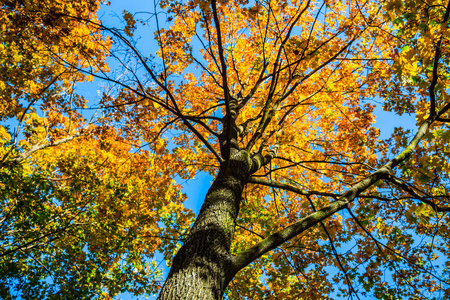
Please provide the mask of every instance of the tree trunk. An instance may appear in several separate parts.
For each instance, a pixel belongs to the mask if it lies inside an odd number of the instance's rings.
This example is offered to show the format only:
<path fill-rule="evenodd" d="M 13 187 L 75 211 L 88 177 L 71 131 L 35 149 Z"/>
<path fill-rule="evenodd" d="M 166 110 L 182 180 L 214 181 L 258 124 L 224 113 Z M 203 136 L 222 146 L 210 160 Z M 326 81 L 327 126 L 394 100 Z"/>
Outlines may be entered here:
<path fill-rule="evenodd" d="M 235 273 L 233 266 L 230 250 L 235 228 L 235 221 L 238 214 L 243 188 L 248 180 L 251 162 L 247 151 L 240 151 L 231 158 L 229 167 L 222 166 L 220 171 L 209 190 L 198 216 L 184 244 L 180 249 L 175 257 L 169 274 L 157 300 L 187 299 L 192 300 L 200 299 L 205 300 L 215 300 L 222 299 L 225 289 Z"/>

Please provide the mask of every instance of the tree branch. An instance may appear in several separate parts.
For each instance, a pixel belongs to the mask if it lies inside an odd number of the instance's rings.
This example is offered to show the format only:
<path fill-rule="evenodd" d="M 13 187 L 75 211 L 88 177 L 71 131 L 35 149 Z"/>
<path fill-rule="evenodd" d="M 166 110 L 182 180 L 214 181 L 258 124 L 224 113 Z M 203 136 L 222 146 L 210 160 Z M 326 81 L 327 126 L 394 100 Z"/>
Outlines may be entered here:
<path fill-rule="evenodd" d="M 7 165 L 15 165 L 20 163 L 36 152 L 47 148 L 57 146 L 64 143 L 68 142 L 78 137 L 84 135 L 80 132 L 66 138 L 59 140 L 55 142 L 50 142 L 43 144 L 37 144 L 33 146 L 27 151 L 7 161 L 1 161 L 0 164 L 0 168 L 2 168 Z"/>
<path fill-rule="evenodd" d="M 228 169 L 230 160 L 231 148 L 231 140 L 232 122 L 236 117 L 236 113 L 234 110 L 237 105 L 231 105 L 230 100 L 229 88 L 227 81 L 227 67 L 224 56 L 224 52 L 221 34 L 220 24 L 217 12 L 216 2 L 215 0 L 211 0 L 211 4 L 215 26 L 216 28 L 218 43 L 218 50 L 221 66 L 222 84 L 224 93 L 224 97 L 226 112 L 225 119 L 226 141 L 224 157 Z"/>
<path fill-rule="evenodd" d="M 354 185 L 337 200 L 307 216 L 295 223 L 271 235 L 262 241 L 242 252 L 233 258 L 233 271 L 236 273 L 243 268 L 264 254 L 276 248 L 290 239 L 310 228 L 318 224 L 335 213 L 347 207 L 349 203 L 353 202 L 356 197 L 375 183 L 381 179 L 386 179 L 389 175 L 390 171 L 399 164 L 409 158 L 419 142 L 428 130 L 431 124 L 433 119 L 430 117 L 422 123 L 414 137 L 406 148 L 398 155 L 376 171 Z"/>
<path fill-rule="evenodd" d="M 342 195 L 341 194 L 337 194 L 324 192 L 316 191 L 305 191 L 295 187 L 288 184 L 283 183 L 275 182 L 271 180 L 267 180 L 253 177 L 249 179 L 248 183 L 264 185 L 270 187 L 283 189 L 301 195 L 308 196 L 312 195 L 329 196 L 335 198 L 336 198 Z"/>
<path fill-rule="evenodd" d="M 446 212 L 450 211 L 450 206 L 438 206 L 437 204 L 430 200 L 424 198 L 417 193 L 410 187 L 393 176 L 389 176 L 385 179 L 404 191 L 411 195 L 411 196 L 432 207 L 435 212 Z"/>
<path fill-rule="evenodd" d="M 75 19 L 82 20 L 94 25 L 101 29 L 109 32 L 120 39 L 136 56 L 152 79 L 167 95 L 172 103 L 173 107 L 171 107 L 165 103 L 157 103 L 169 111 L 182 119 L 183 123 L 194 135 L 198 137 L 201 141 L 215 156 L 219 162 L 225 161 L 222 157 L 208 142 L 186 118 L 179 108 L 174 96 L 166 85 L 159 80 L 155 73 L 146 62 L 146 60 L 136 48 L 132 45 L 130 41 L 121 34 L 118 30 L 104 26 L 93 21 L 71 16 Z M 138 95 L 144 97 L 148 97 L 144 91 L 140 92 L 128 85 L 113 79 L 108 78 L 107 76 L 103 77 L 96 74 L 79 68 L 71 64 L 55 54 L 56 56 L 60 58 L 62 62 L 66 63 L 75 69 L 93 76 L 94 77 L 118 84 L 126 89 L 132 91 Z M 149 97 L 152 101 L 156 101 Z"/>

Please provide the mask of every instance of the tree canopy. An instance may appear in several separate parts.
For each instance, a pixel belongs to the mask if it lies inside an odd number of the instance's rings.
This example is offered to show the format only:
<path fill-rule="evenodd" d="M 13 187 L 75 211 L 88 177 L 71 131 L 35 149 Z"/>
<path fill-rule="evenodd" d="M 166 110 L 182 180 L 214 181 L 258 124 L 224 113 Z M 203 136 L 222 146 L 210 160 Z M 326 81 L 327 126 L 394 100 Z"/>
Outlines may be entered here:
<path fill-rule="evenodd" d="M 449 1 L 434 0 L 342 1 L 203 0 L 154 2 L 152 11 L 123 11 L 113 26 L 100 13 L 111 2 L 58 0 L 54 1 L 0 0 L 0 297 L 7 299 L 110 299 L 126 291 L 134 295 L 157 295 L 162 299 L 450 299 L 449 163 L 450 55 Z M 182 183 L 207 173 L 214 179 L 197 215 L 186 207 Z M 406 114 L 414 114 L 417 122 L 393 129 L 391 138 L 382 139 L 375 120 L 388 123 L 373 112 L 377 106 L 401 119 Z M 99 91 L 97 96 L 82 91 L 86 86 Z M 171 271 L 162 273 L 166 263 Z"/>

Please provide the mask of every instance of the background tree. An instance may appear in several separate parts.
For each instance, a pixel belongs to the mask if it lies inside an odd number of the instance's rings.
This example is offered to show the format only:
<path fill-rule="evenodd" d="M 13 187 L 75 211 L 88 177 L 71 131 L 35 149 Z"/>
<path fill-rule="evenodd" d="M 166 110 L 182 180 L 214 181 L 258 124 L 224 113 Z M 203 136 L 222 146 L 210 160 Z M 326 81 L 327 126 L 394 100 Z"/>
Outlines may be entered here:
<path fill-rule="evenodd" d="M 95 70 L 109 71 L 105 61 L 106 51 L 111 45 L 110 39 L 101 35 L 98 26 L 88 22 L 98 22 L 96 15 L 99 5 L 99 1 L 0 1 L 1 39 L 0 54 L 0 105 L 2 124 L 0 131 L 0 298 L 48 299 L 65 299 L 100 298 L 129 291 L 135 294 L 155 292 L 155 279 L 160 274 L 155 263 L 148 260 L 156 250 L 169 251 L 176 246 L 177 237 L 187 226 L 182 219 L 192 216 L 179 206 L 184 197 L 179 192 L 179 187 L 172 183 L 173 176 L 169 170 L 144 169 L 142 165 L 156 158 L 147 151 L 132 155 L 133 139 L 120 137 L 121 129 L 101 124 L 94 112 L 82 113 L 87 101 L 77 86 L 93 80 L 91 76 L 75 69 L 89 66 Z M 150 244 L 145 243 L 148 237 L 160 237 L 162 231 L 172 238 L 163 244 L 158 240 Z M 180 217 L 177 224 L 171 226 L 175 211 Z M 165 206 L 165 198 L 173 200 L 170 206 Z"/>
<path fill-rule="evenodd" d="M 450 4 L 444 1 L 316 1 L 213 1 L 163 1 L 158 8 L 165 12 L 165 21 L 156 11 L 143 15 L 123 14 L 124 29 L 108 27 L 92 17 L 66 12 L 61 15 L 90 28 L 89 37 L 120 68 L 120 77 L 101 66 L 102 58 L 86 51 L 85 65 L 51 50 L 51 61 L 75 74 L 90 75 L 108 84 L 100 100 L 91 102 L 90 108 L 100 110 L 76 140 L 45 148 L 17 164 L 9 163 L 4 174 L 20 176 L 18 189 L 6 184 L 2 217 L 13 232 L 35 233 L 58 237 L 34 248 L 52 246 L 35 262 L 50 261 L 51 265 L 36 279 L 27 278 L 14 289 L 48 295 L 50 289 L 85 286 L 75 280 L 85 259 L 69 254 L 74 270 L 68 275 L 59 249 L 75 248 L 80 257 L 89 257 L 89 271 L 96 270 L 81 295 L 111 296 L 128 289 L 137 294 L 159 290 L 158 274 L 140 267 L 157 252 L 163 253 L 171 268 L 158 299 L 219 299 L 223 297 L 257 299 L 313 299 L 326 298 L 427 299 L 448 297 L 448 156 L 448 23 Z M 50 215 L 72 211 L 70 224 L 76 235 L 59 221 L 60 235 L 35 227 L 36 218 L 25 228 L 6 211 L 17 208 L 14 191 L 25 191 L 34 175 L 44 178 L 38 188 L 46 193 L 19 194 Z M 173 179 L 191 179 L 199 172 L 206 172 L 215 177 L 198 215 L 189 230 L 191 215 L 182 208 L 183 197 Z M 413 133 L 397 127 L 391 140 L 380 141 L 370 100 L 382 100 L 385 109 L 399 114 L 416 113 L 418 128 Z M 28 249 L 6 246 L 3 265 L 13 269 L 20 263 L 27 267 L 36 265 Z M 159 48 L 155 57 L 140 47 L 138 21 L 151 25 Z M 78 124 L 87 124 L 88 111 L 77 110 Z M 40 126 L 30 121 L 27 129 L 35 136 Z M 25 157 L 28 148 L 14 147 L 18 157 Z M 13 173 L 11 165 L 20 165 L 20 172 Z M 32 259 L 19 258 L 20 249 Z M 68 124 L 59 123 L 58 128 L 68 131 Z M 56 106 L 52 112 L 70 113 Z M 55 277 L 52 285 L 46 279 L 50 274 Z M 40 138 L 52 141 L 50 134 Z M 56 185 L 50 178 L 60 179 Z"/>

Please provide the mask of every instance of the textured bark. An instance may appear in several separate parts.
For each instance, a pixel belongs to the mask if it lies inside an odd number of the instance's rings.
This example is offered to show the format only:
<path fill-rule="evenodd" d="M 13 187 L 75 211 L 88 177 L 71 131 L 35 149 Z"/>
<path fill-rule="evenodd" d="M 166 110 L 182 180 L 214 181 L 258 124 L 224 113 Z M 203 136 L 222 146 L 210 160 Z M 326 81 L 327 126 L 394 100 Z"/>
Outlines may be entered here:
<path fill-rule="evenodd" d="M 234 275 L 234 270 L 230 250 L 235 228 L 235 221 L 239 212 L 239 208 L 243 188 L 248 179 L 252 163 L 247 151 L 239 151 L 231 157 L 229 167 L 222 167 L 208 192 L 198 216 L 184 244 L 177 253 L 165 284 L 158 298 L 159 300 L 188 299 L 216 300 L 222 298 L 225 288 Z"/>

